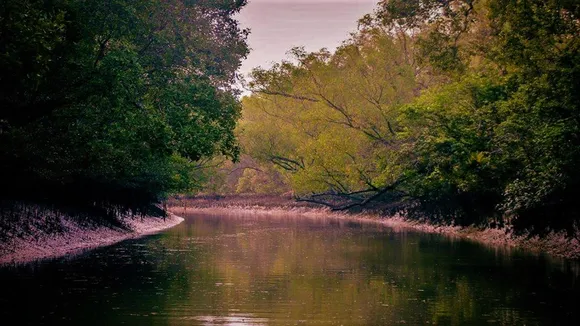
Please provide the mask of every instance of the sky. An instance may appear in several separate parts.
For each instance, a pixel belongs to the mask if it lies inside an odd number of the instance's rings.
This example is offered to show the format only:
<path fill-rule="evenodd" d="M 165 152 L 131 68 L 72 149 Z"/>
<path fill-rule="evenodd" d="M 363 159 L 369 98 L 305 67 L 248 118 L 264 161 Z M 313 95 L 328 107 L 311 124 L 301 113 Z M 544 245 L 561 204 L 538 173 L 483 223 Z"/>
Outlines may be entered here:
<path fill-rule="evenodd" d="M 349 33 L 357 30 L 357 20 L 365 14 L 372 12 L 379 0 L 249 0 L 248 4 L 236 17 L 240 22 L 241 28 L 248 28 L 252 31 L 248 38 L 248 43 L 251 51 L 247 59 L 243 62 L 240 72 L 245 76 L 255 67 L 260 66 L 264 68 L 270 67 L 273 62 L 289 59 L 286 52 L 296 46 L 304 46 L 307 51 L 316 51 L 322 48 L 333 50 L 349 37 Z"/>

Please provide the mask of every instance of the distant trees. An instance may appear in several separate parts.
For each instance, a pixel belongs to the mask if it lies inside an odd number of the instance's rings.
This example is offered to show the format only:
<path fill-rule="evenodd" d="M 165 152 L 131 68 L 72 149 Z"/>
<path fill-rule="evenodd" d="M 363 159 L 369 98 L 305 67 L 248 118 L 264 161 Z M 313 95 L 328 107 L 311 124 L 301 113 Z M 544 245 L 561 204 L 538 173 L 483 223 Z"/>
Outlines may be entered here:
<path fill-rule="evenodd" d="M 219 155 L 234 159 L 240 154 L 233 131 L 241 110 L 233 87 L 240 61 L 247 55 L 246 34 L 232 17 L 246 1 L 193 1 L 129 0 L 86 1 L 6 0 L 0 4 L 0 163 L 1 195 L 5 204 L 19 199 L 107 212 L 146 211 L 150 205 L 170 193 L 187 191 L 199 187 L 196 169 L 204 160 Z"/>
<path fill-rule="evenodd" d="M 249 142 L 246 147 L 253 153 L 287 171 L 292 172 L 292 183 L 297 193 L 328 191 L 346 194 L 352 191 L 375 190 L 396 180 L 399 157 L 394 149 L 401 145 L 395 134 L 399 127 L 396 119 L 400 106 L 412 98 L 416 86 L 412 66 L 406 62 L 404 54 L 396 41 L 370 30 L 332 54 L 325 52 L 307 54 L 296 48 L 295 56 L 299 64 L 282 63 L 268 71 L 255 70 L 252 86 L 259 95 L 244 100 L 244 118 L 241 124 L 243 141 Z M 263 130 L 259 121 L 265 121 L 269 129 Z M 264 133 L 268 136 L 257 137 Z"/>
<path fill-rule="evenodd" d="M 274 165 L 289 177 L 289 183 L 299 198 L 327 203 L 337 209 L 376 202 L 395 203 L 409 215 L 460 224 L 510 224 L 519 229 L 533 229 L 538 232 L 551 228 L 572 230 L 580 221 L 575 194 L 579 185 L 580 139 L 579 77 L 580 65 L 580 4 L 576 1 L 552 0 L 548 1 L 474 0 L 441 1 L 427 0 L 410 1 L 391 0 L 380 2 L 376 12 L 361 19 L 361 30 L 334 53 L 323 51 L 308 53 L 296 48 L 295 63 L 283 62 L 267 70 L 254 70 L 252 85 L 253 95 L 244 99 L 240 139 L 251 156 Z"/>

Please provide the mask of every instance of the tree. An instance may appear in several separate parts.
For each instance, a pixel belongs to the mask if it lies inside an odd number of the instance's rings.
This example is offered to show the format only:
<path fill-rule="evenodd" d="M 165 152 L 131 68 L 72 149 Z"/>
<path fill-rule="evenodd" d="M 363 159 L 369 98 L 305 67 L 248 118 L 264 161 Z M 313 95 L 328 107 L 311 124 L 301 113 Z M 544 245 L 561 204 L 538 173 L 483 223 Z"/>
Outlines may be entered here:
<path fill-rule="evenodd" d="M 503 160 L 519 167 L 506 186 L 504 194 L 506 199 L 502 206 L 503 212 L 515 217 L 515 223 L 522 228 L 533 228 L 542 232 L 546 227 L 571 229 L 574 224 L 580 222 L 580 215 L 575 203 L 576 199 L 574 194 L 579 185 L 580 179 L 578 172 L 580 125 L 579 113 L 580 41 L 578 37 L 580 30 L 580 5 L 575 1 L 532 1 L 522 2 L 497 0 L 490 2 L 491 14 L 497 37 L 493 57 L 504 66 L 509 77 L 510 98 L 501 105 L 501 111 L 505 116 L 498 131 L 501 138 L 500 148 L 503 154 Z"/>
<path fill-rule="evenodd" d="M 0 60 L 2 89 L 0 93 L 0 147 L 2 179 L 6 181 L 1 197 L 16 200 L 61 202 L 63 206 L 93 207 L 115 212 L 140 211 L 172 192 L 187 191 L 200 186 L 193 169 L 206 159 L 220 154 L 235 160 L 240 152 L 233 132 L 240 109 L 232 84 L 236 81 L 236 71 L 248 50 L 245 43 L 246 31 L 240 30 L 232 16 L 246 1 L 162 1 L 158 0 L 104 1 L 9 1 L 2 1 Z"/>
<path fill-rule="evenodd" d="M 338 209 L 367 206 L 373 202 L 404 203 L 396 208 L 412 217 L 425 218 L 447 223 L 489 225 L 508 224 L 519 230 L 542 232 L 549 229 L 572 229 L 580 223 L 580 214 L 575 204 L 575 191 L 579 184 L 580 141 L 579 94 L 580 5 L 576 1 L 461 0 L 446 1 L 430 0 L 386 0 L 380 2 L 375 13 L 361 18 L 361 30 L 334 53 L 323 50 L 311 53 L 298 49 L 293 50 L 297 64 L 283 62 L 268 70 L 254 70 L 252 85 L 255 94 L 243 101 L 242 142 L 254 157 L 271 162 L 287 173 L 293 190 L 303 199 L 324 203 Z"/>
<path fill-rule="evenodd" d="M 288 173 L 295 193 L 302 197 L 314 193 L 342 197 L 353 203 L 364 201 L 367 197 L 383 193 L 382 189 L 390 186 L 400 178 L 404 159 L 398 155 L 397 149 L 402 145 L 397 136 L 399 129 L 397 118 L 401 106 L 412 98 L 417 89 L 414 68 L 406 60 L 403 46 L 396 39 L 377 30 L 368 30 L 354 38 L 332 54 L 324 50 L 313 53 L 306 53 L 299 48 L 292 50 L 299 64 L 284 62 L 267 71 L 254 70 L 252 85 L 255 95 L 243 101 L 244 109 L 242 142 L 253 156 L 269 161 Z"/>

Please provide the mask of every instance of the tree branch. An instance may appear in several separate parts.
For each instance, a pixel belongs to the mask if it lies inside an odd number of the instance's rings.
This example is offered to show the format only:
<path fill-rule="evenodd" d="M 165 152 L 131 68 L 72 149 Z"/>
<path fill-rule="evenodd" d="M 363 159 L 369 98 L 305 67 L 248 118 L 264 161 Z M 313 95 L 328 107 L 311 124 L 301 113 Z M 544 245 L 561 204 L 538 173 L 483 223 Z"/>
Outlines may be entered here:
<path fill-rule="evenodd" d="M 280 96 L 294 99 L 307 101 L 314 102 L 319 102 L 319 100 L 303 96 L 298 95 L 294 95 L 286 93 L 274 91 L 271 91 L 262 89 L 257 91 L 258 93 L 262 93 L 268 95 Z"/>
<path fill-rule="evenodd" d="M 330 193 L 314 194 L 309 197 L 311 198 L 305 198 L 295 197 L 296 200 L 300 202 L 308 202 L 323 205 L 329 207 L 333 211 L 342 211 L 350 209 L 356 207 L 364 207 L 369 203 L 379 198 L 386 193 L 390 191 L 394 191 L 401 183 L 405 181 L 405 177 L 396 181 L 390 185 L 385 187 L 379 190 L 372 189 L 368 189 L 360 191 L 348 193 Z M 334 205 L 326 201 L 314 199 L 314 198 L 319 197 L 323 197 L 326 196 L 333 196 L 347 198 L 358 201 L 343 205 Z M 353 198 L 355 194 L 369 193 L 370 192 L 376 192 L 375 194 L 370 196 L 365 199 Z"/>

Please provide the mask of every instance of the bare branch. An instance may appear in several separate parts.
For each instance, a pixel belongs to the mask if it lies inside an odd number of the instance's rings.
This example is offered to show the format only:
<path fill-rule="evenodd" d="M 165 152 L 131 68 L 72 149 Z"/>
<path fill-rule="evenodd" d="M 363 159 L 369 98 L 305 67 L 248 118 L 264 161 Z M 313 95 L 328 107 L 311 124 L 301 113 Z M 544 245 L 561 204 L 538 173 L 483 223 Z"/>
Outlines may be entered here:
<path fill-rule="evenodd" d="M 268 95 L 280 96 L 294 99 L 307 101 L 312 102 L 319 102 L 319 100 L 308 97 L 298 95 L 294 95 L 286 93 L 261 89 L 262 90 L 257 90 L 258 93 L 262 93 Z"/>
<path fill-rule="evenodd" d="M 300 169 L 304 169 L 305 167 L 302 160 L 300 161 L 295 160 L 275 155 L 270 155 L 270 156 L 269 160 L 274 164 L 288 171 L 295 172 L 296 172 Z"/>
<path fill-rule="evenodd" d="M 386 186 L 379 190 L 371 189 L 348 193 L 330 193 L 314 194 L 307 198 L 296 197 L 295 200 L 300 201 L 314 203 L 326 206 L 335 211 L 347 210 L 356 207 L 365 207 L 367 204 L 376 200 L 385 194 L 390 191 L 396 191 L 396 189 L 401 183 L 405 181 L 405 178 L 401 178 L 388 186 Z M 337 197 L 346 198 L 355 201 L 348 204 L 338 206 L 323 200 L 315 199 L 316 198 L 326 197 Z M 374 192 L 375 194 L 361 200 L 360 198 L 353 196 L 357 194 L 370 193 Z M 402 192 L 398 192 L 399 196 L 403 194 Z"/>

